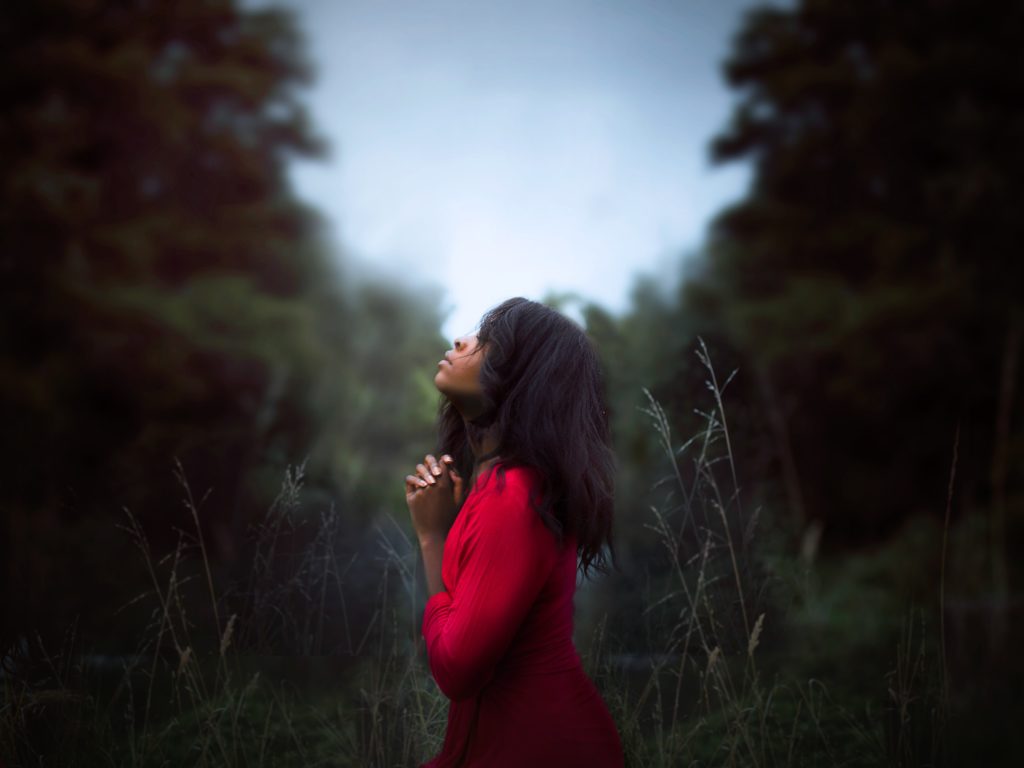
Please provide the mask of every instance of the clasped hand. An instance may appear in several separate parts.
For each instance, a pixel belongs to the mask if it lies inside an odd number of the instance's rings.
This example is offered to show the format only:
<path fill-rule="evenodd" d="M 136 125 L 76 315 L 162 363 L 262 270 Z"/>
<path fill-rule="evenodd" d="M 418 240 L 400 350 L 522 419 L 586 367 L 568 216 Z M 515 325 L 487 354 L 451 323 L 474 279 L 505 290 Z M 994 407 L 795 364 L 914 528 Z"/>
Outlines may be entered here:
<path fill-rule="evenodd" d="M 439 462 L 433 455 L 427 454 L 423 463 L 416 464 L 417 473 L 405 476 L 406 498 L 415 531 L 420 541 L 433 537 L 445 538 L 453 522 L 462 499 L 463 480 L 453 466 L 454 461 L 450 455 L 444 454 Z"/>

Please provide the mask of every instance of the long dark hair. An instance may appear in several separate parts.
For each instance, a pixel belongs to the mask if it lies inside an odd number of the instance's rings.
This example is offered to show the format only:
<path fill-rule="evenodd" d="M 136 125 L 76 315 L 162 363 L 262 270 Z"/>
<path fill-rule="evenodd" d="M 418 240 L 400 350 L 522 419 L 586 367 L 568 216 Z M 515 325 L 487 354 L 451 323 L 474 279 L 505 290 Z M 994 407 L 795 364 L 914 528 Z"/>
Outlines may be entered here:
<path fill-rule="evenodd" d="M 478 344 L 486 353 L 479 372 L 484 406 L 481 415 L 467 422 L 447 397 L 442 396 L 439 412 L 439 453 L 450 453 L 461 476 L 467 480 L 466 496 L 475 461 L 470 442 L 479 445 L 486 429 L 495 430 L 497 449 L 478 458 L 479 462 L 500 455 L 496 478 L 501 487 L 506 467 L 523 466 L 536 470 L 540 477 L 539 496 L 530 499 L 546 526 L 554 532 L 561 547 L 567 535 L 575 532 L 580 569 L 586 579 L 591 568 L 607 573 L 609 564 L 601 549 L 606 544 L 613 568 L 620 571 L 613 545 L 613 515 L 616 463 L 611 444 L 603 371 L 594 344 L 580 325 L 546 305 L 516 296 L 487 311 L 477 328 Z"/>

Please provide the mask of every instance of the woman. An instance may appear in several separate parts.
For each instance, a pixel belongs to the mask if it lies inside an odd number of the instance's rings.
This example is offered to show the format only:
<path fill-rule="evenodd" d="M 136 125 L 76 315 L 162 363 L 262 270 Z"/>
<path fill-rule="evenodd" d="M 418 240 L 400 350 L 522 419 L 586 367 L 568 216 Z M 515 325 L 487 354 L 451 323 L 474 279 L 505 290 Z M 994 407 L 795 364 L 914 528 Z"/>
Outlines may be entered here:
<path fill-rule="evenodd" d="M 601 551 L 605 543 L 617 568 L 611 539 L 615 462 L 611 449 L 599 358 L 584 331 L 575 323 L 542 304 L 516 296 L 484 315 L 477 333 L 459 338 L 438 366 L 434 382 L 442 394 L 438 459 L 431 453 L 406 480 L 407 502 L 422 552 L 428 591 L 422 626 L 431 673 L 450 703 L 442 751 L 419 768 L 557 766 L 618 767 L 624 764 L 621 739 L 607 707 L 583 667 L 572 640 L 577 556 L 585 579 L 591 566 L 607 571 Z"/>

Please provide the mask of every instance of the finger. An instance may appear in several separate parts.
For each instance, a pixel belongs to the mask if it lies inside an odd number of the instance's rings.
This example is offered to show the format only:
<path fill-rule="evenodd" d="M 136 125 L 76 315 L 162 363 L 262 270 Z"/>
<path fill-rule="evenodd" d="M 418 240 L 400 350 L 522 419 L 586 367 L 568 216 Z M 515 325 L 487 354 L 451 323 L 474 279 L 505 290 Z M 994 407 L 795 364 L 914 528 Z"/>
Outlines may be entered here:
<path fill-rule="evenodd" d="M 409 497 L 416 493 L 422 487 L 427 484 L 426 480 L 416 475 L 406 475 L 406 496 Z"/>
<path fill-rule="evenodd" d="M 407 493 L 413 492 L 427 485 L 427 482 L 418 476 L 409 474 L 405 478 Z"/>
<path fill-rule="evenodd" d="M 435 464 L 435 471 L 437 474 L 439 482 L 446 487 L 451 485 L 454 480 L 454 476 L 451 465 L 443 460 L 443 458 Z"/>
<path fill-rule="evenodd" d="M 423 463 L 419 463 L 421 464 L 417 464 L 417 469 L 419 473 L 428 483 L 432 485 L 436 483 L 436 481 L 434 477 Z"/>
<path fill-rule="evenodd" d="M 428 454 L 425 458 L 427 464 L 434 476 L 438 476 L 442 474 L 442 469 L 440 465 L 432 454 Z"/>

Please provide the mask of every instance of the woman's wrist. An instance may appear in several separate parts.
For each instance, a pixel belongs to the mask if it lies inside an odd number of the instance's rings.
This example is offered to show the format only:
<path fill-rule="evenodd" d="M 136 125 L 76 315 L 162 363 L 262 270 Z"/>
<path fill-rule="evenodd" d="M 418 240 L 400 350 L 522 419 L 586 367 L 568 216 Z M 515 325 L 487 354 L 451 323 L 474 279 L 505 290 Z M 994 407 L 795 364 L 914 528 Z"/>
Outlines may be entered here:
<path fill-rule="evenodd" d="M 442 577 L 442 567 L 445 536 L 438 534 L 419 535 L 420 544 L 427 584 L 428 597 L 445 590 Z"/>
<path fill-rule="evenodd" d="M 428 548 L 434 548 L 443 547 L 446 539 L 446 535 L 440 533 L 435 532 L 431 533 L 418 534 L 418 540 L 421 549 Z"/>

